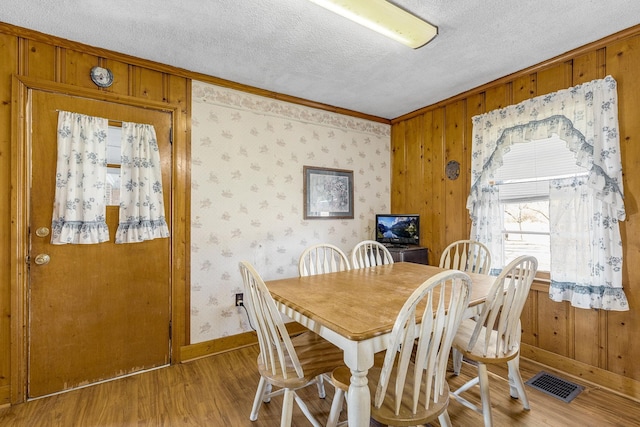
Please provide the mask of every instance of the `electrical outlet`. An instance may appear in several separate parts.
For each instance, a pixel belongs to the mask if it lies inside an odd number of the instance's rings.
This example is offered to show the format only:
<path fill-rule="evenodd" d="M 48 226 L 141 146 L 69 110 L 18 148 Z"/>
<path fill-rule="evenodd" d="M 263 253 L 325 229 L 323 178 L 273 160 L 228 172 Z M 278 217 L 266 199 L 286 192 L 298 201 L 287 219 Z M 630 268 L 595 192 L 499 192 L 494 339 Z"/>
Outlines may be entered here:
<path fill-rule="evenodd" d="M 243 306 L 243 295 L 242 293 L 239 293 L 235 294 L 235 306 Z"/>

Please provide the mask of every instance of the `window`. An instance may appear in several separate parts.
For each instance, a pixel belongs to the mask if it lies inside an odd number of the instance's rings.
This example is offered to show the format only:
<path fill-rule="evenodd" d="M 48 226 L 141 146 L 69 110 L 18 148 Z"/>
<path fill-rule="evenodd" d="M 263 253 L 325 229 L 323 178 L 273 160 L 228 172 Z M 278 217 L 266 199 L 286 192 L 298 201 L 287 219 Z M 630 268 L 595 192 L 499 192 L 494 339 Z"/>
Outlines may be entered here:
<path fill-rule="evenodd" d="M 538 261 L 538 271 L 550 271 L 550 244 L 549 221 L 549 202 L 541 201 L 518 203 L 501 203 L 501 209 L 504 213 L 503 244 L 504 260 L 512 260 L 522 255 L 531 255 L 536 257 Z"/>
<path fill-rule="evenodd" d="M 492 252 L 492 271 L 500 270 L 513 254 L 504 250 L 519 250 L 517 246 L 550 254 L 549 269 L 549 298 L 555 301 L 570 301 L 574 307 L 626 311 L 629 307 L 622 285 L 623 253 L 619 224 L 625 217 L 618 117 L 617 82 L 611 76 L 526 100 L 518 104 L 473 117 L 471 184 L 467 205 L 472 221 L 470 238 L 484 243 Z M 546 213 L 548 203 L 549 249 L 543 239 L 548 233 L 542 226 Z M 587 171 L 568 171 L 565 167 L 572 168 L 571 160 L 561 160 L 566 154 L 577 167 Z M 515 233 L 522 240 L 512 241 Z"/>
<path fill-rule="evenodd" d="M 107 138 L 107 170 L 105 194 L 105 202 L 107 206 L 119 206 L 120 202 L 120 181 L 121 159 L 121 146 L 122 128 L 119 126 L 110 126 L 108 127 Z"/>
<path fill-rule="evenodd" d="M 549 186 L 552 179 L 587 175 L 587 169 L 576 165 L 575 154 L 568 149 L 565 141 L 556 134 L 549 138 L 534 140 L 527 143 L 514 143 L 502 159 L 503 164 L 496 170 L 492 184 L 499 189 L 500 211 L 502 215 L 503 260 L 511 260 L 521 255 L 534 255 L 538 260 L 538 270 L 548 272 L 551 265 L 550 249 L 549 204 Z"/>
<path fill-rule="evenodd" d="M 122 127 L 108 126 L 108 119 L 64 111 L 59 111 L 57 134 L 58 156 L 56 175 L 56 190 L 52 220 L 52 244 L 93 244 L 109 241 L 109 233 L 106 221 L 106 204 L 118 206 L 119 221 L 115 236 L 115 243 L 133 243 L 169 237 L 168 227 L 164 214 L 164 204 L 162 190 L 162 174 L 159 149 L 154 127 L 148 124 L 121 122 Z"/>

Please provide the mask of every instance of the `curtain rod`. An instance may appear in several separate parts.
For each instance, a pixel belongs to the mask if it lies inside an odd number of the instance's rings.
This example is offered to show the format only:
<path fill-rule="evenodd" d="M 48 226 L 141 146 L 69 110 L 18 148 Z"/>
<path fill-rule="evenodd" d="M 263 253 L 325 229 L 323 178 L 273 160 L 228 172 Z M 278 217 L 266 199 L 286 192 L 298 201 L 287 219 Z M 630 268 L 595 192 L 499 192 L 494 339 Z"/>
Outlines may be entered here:
<path fill-rule="evenodd" d="M 503 185 L 514 184 L 535 182 L 548 181 L 567 178 L 588 176 L 588 172 L 586 171 L 582 173 L 569 174 L 552 176 L 544 177 L 537 177 L 517 179 L 503 180 L 497 180 L 489 181 L 490 185 Z"/>
<path fill-rule="evenodd" d="M 112 119 L 104 118 L 110 122 L 117 123 L 121 124 L 125 122 L 124 121 Z M 63 110 L 56 109 L 55 111 L 58 112 L 69 112 L 71 111 Z M 80 113 L 75 113 L 78 114 L 82 114 Z"/>

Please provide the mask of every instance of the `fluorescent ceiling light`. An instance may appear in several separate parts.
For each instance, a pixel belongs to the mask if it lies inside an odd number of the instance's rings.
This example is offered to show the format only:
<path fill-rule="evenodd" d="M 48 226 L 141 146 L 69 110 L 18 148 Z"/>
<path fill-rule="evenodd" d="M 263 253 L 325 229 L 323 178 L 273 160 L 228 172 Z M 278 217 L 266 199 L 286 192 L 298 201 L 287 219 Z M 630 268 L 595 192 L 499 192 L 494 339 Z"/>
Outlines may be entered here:
<path fill-rule="evenodd" d="M 433 39 L 437 34 L 437 28 L 400 8 L 384 0 L 310 0 L 310 1 L 366 27 L 415 49 L 424 45 Z"/>

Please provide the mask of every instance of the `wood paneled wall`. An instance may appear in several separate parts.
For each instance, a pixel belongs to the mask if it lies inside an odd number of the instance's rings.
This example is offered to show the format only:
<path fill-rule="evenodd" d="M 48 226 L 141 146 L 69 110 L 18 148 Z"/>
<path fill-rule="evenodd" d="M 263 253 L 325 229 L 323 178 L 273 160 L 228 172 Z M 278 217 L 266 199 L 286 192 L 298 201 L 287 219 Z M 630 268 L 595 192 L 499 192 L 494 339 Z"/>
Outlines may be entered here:
<path fill-rule="evenodd" d="M 12 210 L 11 172 L 12 168 L 12 116 L 12 79 L 14 75 L 36 81 L 83 89 L 90 97 L 103 98 L 116 102 L 127 99 L 135 99 L 138 105 L 165 103 L 178 107 L 179 115 L 175 119 L 173 150 L 175 155 L 173 172 L 174 196 L 172 207 L 174 216 L 172 249 L 174 262 L 172 280 L 174 304 L 185 308 L 174 313 L 173 320 L 174 339 L 173 344 L 174 360 L 179 360 L 180 348 L 186 343 L 188 327 L 187 274 L 187 241 L 188 149 L 189 131 L 187 127 L 191 92 L 190 79 L 173 72 L 169 67 L 155 67 L 155 64 L 12 26 L 0 23 L 0 112 L 0 225 L 0 311 L 3 315 L 0 319 L 0 406 L 22 398 L 21 393 L 15 390 L 22 385 L 10 383 L 20 377 L 15 374 L 15 364 L 21 362 L 11 359 L 21 352 L 12 353 L 11 336 L 21 332 L 11 329 L 12 297 L 12 286 L 17 280 L 14 273 L 16 269 L 11 264 L 13 247 L 11 238 L 13 225 Z M 98 65 L 110 68 L 115 76 L 114 84 L 109 89 L 100 89 L 90 80 L 90 68 Z"/>
<path fill-rule="evenodd" d="M 627 219 L 621 225 L 624 248 L 624 266 L 623 283 L 630 305 L 630 312 L 609 312 L 571 308 L 569 304 L 552 302 L 548 297 L 548 284 L 535 283 L 522 317 L 523 327 L 523 355 L 613 389 L 640 400 L 640 364 L 637 360 L 640 352 L 640 270 L 635 267 L 640 264 L 640 214 L 637 207 L 640 194 L 640 176 L 637 172 L 640 160 L 640 26 L 632 28 L 538 65 L 399 118 L 392 121 L 392 187 L 391 204 L 393 212 L 416 212 L 422 215 L 421 242 L 430 249 L 430 262 L 437 265 L 442 251 L 447 244 L 458 239 L 469 238 L 470 224 L 466 203 L 470 186 L 471 118 L 475 115 L 517 103 L 530 98 L 610 75 L 618 81 L 620 131 Z M 452 181 L 445 177 L 445 166 L 451 159 L 461 163 L 460 178 Z"/>

